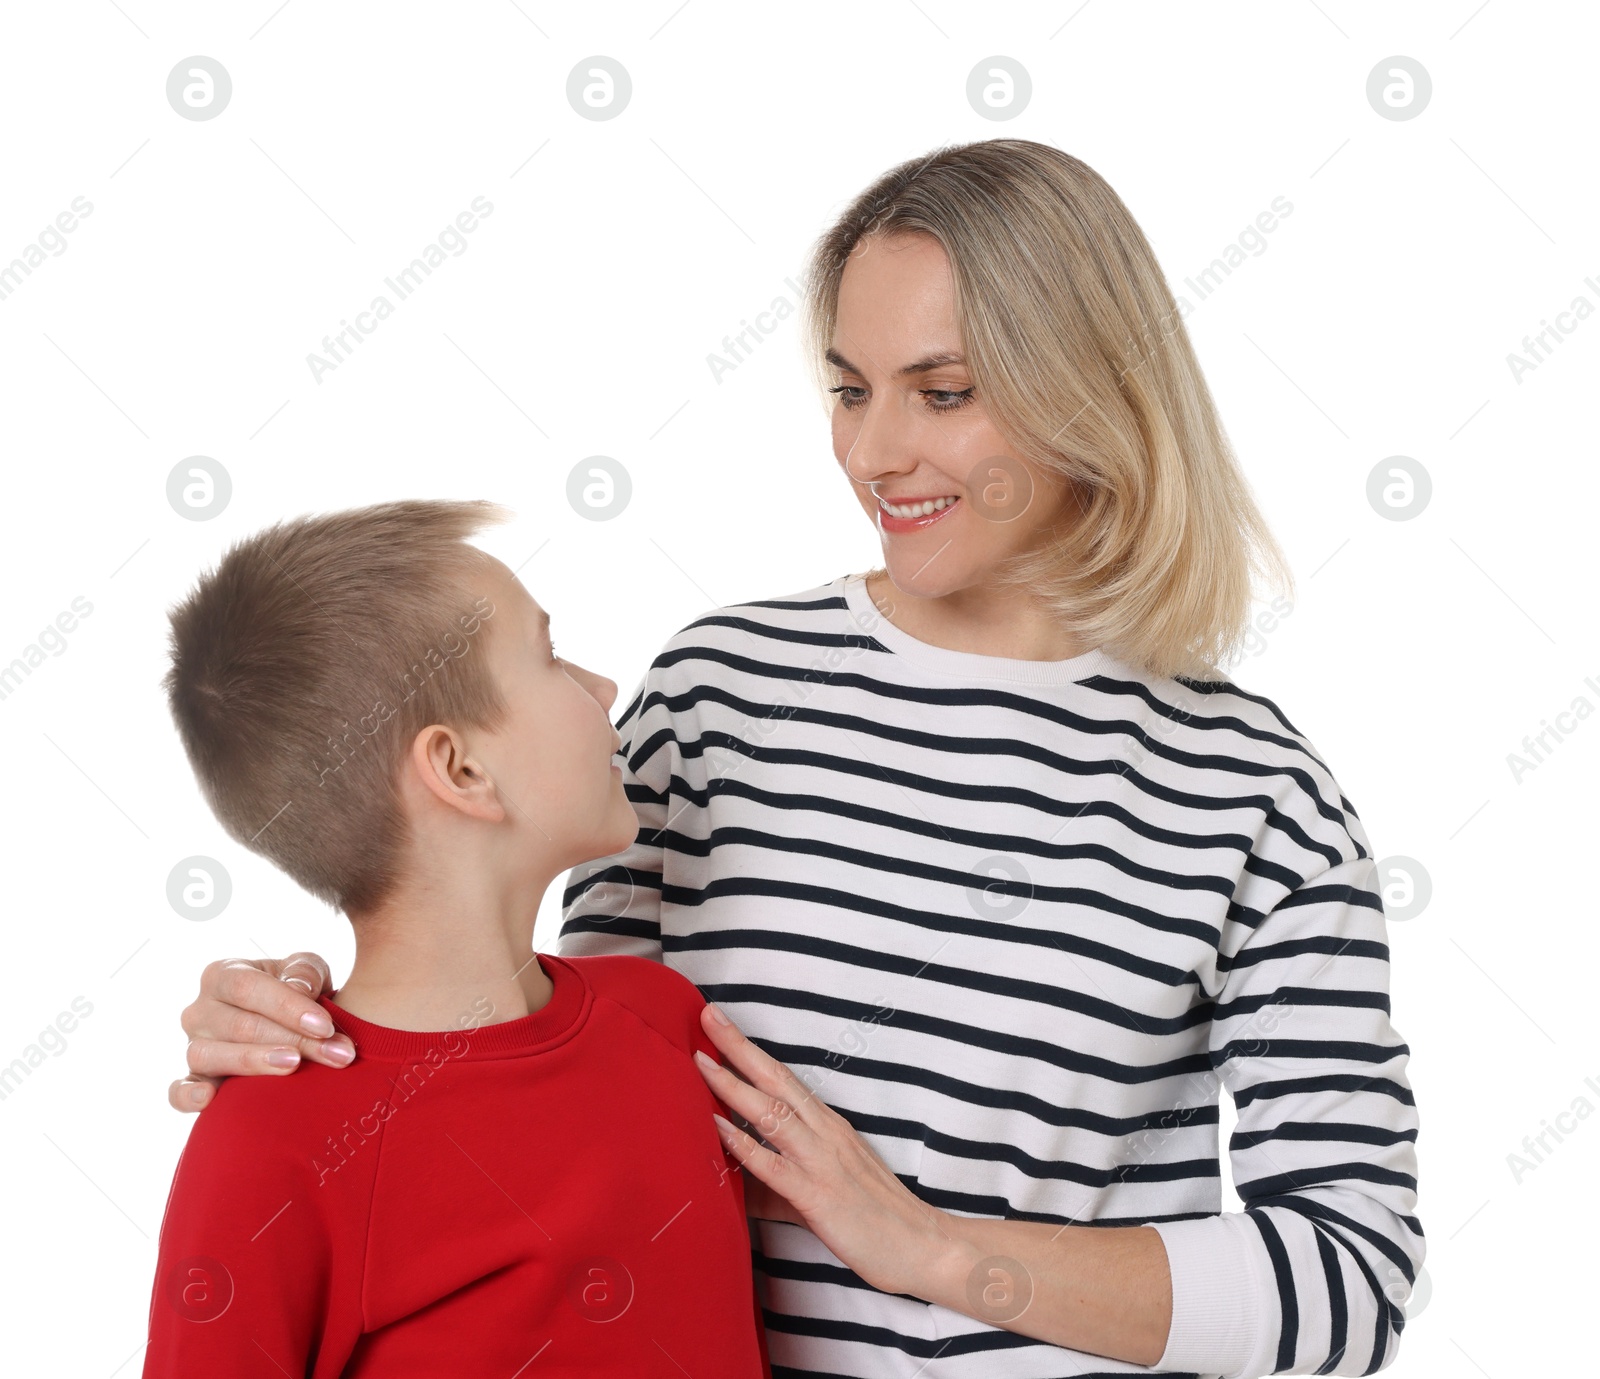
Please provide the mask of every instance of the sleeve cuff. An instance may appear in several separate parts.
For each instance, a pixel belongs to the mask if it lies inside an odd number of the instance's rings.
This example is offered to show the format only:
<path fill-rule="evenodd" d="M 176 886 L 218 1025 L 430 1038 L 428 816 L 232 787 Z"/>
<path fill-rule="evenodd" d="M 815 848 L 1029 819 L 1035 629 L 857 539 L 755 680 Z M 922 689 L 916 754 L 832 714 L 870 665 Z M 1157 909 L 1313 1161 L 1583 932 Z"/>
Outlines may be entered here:
<path fill-rule="evenodd" d="M 1162 1238 L 1171 1275 L 1172 1317 L 1166 1347 L 1155 1369 L 1234 1377 L 1266 1375 L 1273 1370 L 1269 1331 L 1275 1323 L 1276 1304 L 1261 1271 L 1262 1242 L 1244 1213 L 1227 1213 L 1204 1218 L 1150 1224 Z"/>

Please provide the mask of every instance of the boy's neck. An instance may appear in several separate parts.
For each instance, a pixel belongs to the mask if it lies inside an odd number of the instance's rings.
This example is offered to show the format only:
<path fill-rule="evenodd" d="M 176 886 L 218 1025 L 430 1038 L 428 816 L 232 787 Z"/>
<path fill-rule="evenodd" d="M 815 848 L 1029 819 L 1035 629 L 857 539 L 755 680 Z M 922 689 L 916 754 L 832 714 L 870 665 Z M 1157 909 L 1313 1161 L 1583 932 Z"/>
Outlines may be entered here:
<path fill-rule="evenodd" d="M 544 885 L 514 887 L 500 896 L 481 885 L 442 886 L 436 881 L 428 886 L 401 886 L 374 912 L 351 917 L 356 933 L 356 955 L 349 978 L 340 988 L 333 1003 L 359 1018 L 389 1028 L 414 1031 L 458 1029 L 519 1019 L 542 1008 L 551 998 L 552 984 L 533 954 L 532 933 Z"/>

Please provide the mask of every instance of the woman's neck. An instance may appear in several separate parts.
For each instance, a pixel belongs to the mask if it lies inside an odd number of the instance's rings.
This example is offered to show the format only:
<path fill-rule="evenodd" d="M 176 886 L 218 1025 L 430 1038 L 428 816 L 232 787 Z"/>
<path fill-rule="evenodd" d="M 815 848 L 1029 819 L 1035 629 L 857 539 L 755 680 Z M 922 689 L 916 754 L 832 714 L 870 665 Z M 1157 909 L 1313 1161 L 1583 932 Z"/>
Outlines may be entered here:
<path fill-rule="evenodd" d="M 1025 590 L 1016 588 L 974 587 L 935 597 L 910 596 L 897 588 L 882 569 L 867 577 L 866 588 L 875 605 L 897 628 L 920 641 L 956 652 L 1033 661 L 1054 661 L 1070 659 L 1093 649 L 1064 630 L 1055 615 Z"/>

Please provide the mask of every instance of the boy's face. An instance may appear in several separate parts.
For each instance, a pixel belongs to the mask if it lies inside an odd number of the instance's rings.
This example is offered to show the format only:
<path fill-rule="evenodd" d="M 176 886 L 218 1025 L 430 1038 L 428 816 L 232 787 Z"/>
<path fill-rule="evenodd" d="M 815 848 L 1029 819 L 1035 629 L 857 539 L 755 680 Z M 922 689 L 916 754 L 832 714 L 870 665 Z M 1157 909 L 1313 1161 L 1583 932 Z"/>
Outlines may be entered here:
<path fill-rule="evenodd" d="M 508 707 L 505 719 L 495 732 L 474 734 L 474 746 L 504 800 L 512 826 L 527 833 L 532 846 L 554 854 L 562 869 L 623 850 L 634 841 L 639 823 L 612 758 L 622 744 L 607 715 L 618 693 L 614 682 L 554 656 L 547 614 L 503 565 L 504 580 L 492 593 L 495 608 L 488 629 L 488 663 Z"/>

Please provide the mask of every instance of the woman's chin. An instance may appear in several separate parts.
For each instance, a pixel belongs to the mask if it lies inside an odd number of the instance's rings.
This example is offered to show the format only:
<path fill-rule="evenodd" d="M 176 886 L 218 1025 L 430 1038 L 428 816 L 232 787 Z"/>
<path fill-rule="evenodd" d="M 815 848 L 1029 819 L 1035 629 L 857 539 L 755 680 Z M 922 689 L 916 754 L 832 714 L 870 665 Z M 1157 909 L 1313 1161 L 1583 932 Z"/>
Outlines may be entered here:
<path fill-rule="evenodd" d="M 966 566 L 964 561 L 954 558 L 949 550 L 942 551 L 936 544 L 930 551 L 915 554 L 884 549 L 884 565 L 894 589 L 910 597 L 922 599 L 936 599 L 970 586 L 977 578 Z"/>

